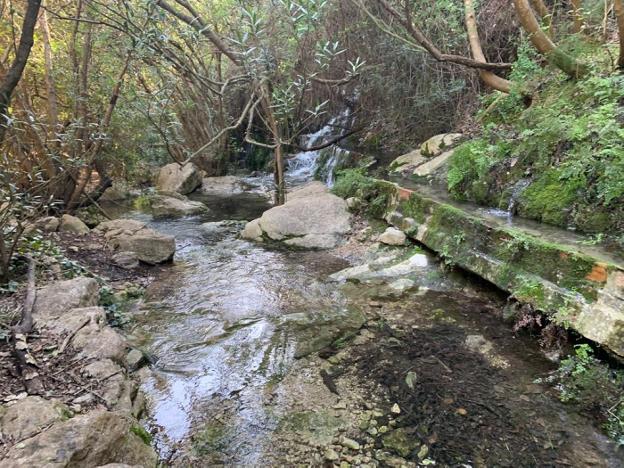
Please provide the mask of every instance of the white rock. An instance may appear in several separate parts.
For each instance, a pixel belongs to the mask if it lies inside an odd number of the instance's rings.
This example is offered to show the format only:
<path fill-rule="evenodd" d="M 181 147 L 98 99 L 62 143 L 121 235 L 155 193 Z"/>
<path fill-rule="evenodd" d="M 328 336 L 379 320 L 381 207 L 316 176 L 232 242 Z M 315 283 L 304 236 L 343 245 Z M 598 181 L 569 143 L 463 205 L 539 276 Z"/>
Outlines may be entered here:
<path fill-rule="evenodd" d="M 398 246 L 406 244 L 407 237 L 404 232 L 400 230 L 393 227 L 388 227 L 379 237 L 379 242 L 388 245 Z"/>

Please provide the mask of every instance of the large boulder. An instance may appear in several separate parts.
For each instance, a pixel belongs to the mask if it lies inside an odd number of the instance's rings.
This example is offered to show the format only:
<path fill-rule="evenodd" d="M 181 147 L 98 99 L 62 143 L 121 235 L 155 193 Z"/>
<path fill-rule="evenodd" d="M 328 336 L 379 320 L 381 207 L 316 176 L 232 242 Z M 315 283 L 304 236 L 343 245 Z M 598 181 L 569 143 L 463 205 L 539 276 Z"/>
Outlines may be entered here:
<path fill-rule="evenodd" d="M 8 439 L 17 441 L 31 437 L 53 424 L 53 423 L 67 419 L 71 413 L 68 407 L 60 401 L 52 400 L 46 400 L 39 396 L 27 396 L 27 397 L 14 403 L 6 408 L 0 418 L 0 433 L 5 440 Z"/>
<path fill-rule="evenodd" d="M 202 179 L 199 169 L 192 163 L 188 163 L 183 166 L 176 163 L 172 163 L 161 168 L 158 177 L 156 186 L 159 191 L 168 192 L 176 192 L 184 195 L 192 192 L 198 188 L 202 183 Z"/>
<path fill-rule="evenodd" d="M 59 230 L 61 232 L 65 232 L 77 234 L 86 234 L 90 232 L 89 228 L 83 221 L 76 217 L 66 214 L 64 214 L 61 218 Z"/>
<path fill-rule="evenodd" d="M 132 252 L 138 260 L 148 264 L 155 264 L 167 262 L 172 259 L 175 252 L 175 240 L 173 236 L 165 235 L 147 227 L 144 223 L 138 221 L 127 219 L 119 219 L 99 224 L 96 229 L 97 232 L 103 233 L 109 244 L 116 252 Z"/>
<path fill-rule="evenodd" d="M 154 195 L 151 199 L 151 207 L 153 215 L 157 217 L 179 217 L 200 214 L 208 210 L 207 208 L 203 203 L 190 200 L 186 197 L 171 193 L 167 194 L 162 194 Z"/>
<path fill-rule="evenodd" d="M 97 282 L 94 278 L 81 277 L 73 279 L 52 283 L 37 290 L 36 300 L 34 306 L 33 314 L 36 321 L 52 321 L 71 309 L 83 307 L 89 307 L 97 305 L 99 298 L 99 287 Z"/>
<path fill-rule="evenodd" d="M 346 202 L 342 199 L 330 193 L 325 185 L 319 182 L 313 182 L 289 194 L 287 202 L 283 205 L 272 208 L 263 213 L 262 217 L 247 224 L 241 235 L 245 239 L 260 240 L 265 236 L 272 240 L 281 241 L 288 245 L 306 248 L 332 248 L 340 244 L 346 234 L 350 229 L 350 217 Z"/>
<path fill-rule="evenodd" d="M 55 424 L 50 428 L 12 447 L 0 463 L 0 468 L 63 467 L 92 467 L 114 463 L 119 463 L 149 467 L 156 466 L 157 456 L 153 449 L 147 444 L 146 433 L 133 419 L 118 413 L 103 411 L 93 411 L 86 414 L 77 416 L 66 421 Z"/>

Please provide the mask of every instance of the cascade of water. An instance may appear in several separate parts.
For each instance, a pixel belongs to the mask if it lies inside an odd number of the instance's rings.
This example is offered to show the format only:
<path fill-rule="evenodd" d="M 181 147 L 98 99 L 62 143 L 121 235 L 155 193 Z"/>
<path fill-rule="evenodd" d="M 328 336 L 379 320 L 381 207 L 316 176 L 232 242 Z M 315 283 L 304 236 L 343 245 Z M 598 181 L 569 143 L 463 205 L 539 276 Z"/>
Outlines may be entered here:
<path fill-rule="evenodd" d="M 519 197 L 522 193 L 530 184 L 530 179 L 520 179 L 514 186 L 510 197 L 507 209 L 507 220 L 510 225 L 511 223 L 517 207 Z"/>
<path fill-rule="evenodd" d="M 321 154 L 320 150 L 304 151 L 297 153 L 289 158 L 287 162 L 287 171 L 286 176 L 288 181 L 294 184 L 312 180 L 316 171 L 319 167 L 319 158 Z M 333 118 L 324 126 L 315 132 L 302 137 L 302 146 L 308 147 L 312 147 L 320 145 L 330 137 L 334 138 L 336 136 L 335 127 L 337 123 L 344 123 L 349 117 L 350 111 L 347 109 L 339 115 Z M 325 183 L 329 186 L 333 185 L 334 179 L 334 170 L 338 161 L 339 151 L 346 151 L 333 146 L 331 157 L 324 163 Z"/>

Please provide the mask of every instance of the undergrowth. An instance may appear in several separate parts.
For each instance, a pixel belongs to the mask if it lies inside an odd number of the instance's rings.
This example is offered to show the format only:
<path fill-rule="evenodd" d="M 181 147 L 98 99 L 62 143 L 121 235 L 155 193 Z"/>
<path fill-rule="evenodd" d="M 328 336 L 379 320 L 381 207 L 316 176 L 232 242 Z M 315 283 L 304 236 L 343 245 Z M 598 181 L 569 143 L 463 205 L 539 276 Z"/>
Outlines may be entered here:
<path fill-rule="evenodd" d="M 596 358 L 592 349 L 588 344 L 575 345 L 575 353 L 562 360 L 558 369 L 544 380 L 554 385 L 562 402 L 578 405 L 581 410 L 595 418 L 601 425 L 606 434 L 620 445 L 624 445 L 624 371 L 611 368 Z"/>
<path fill-rule="evenodd" d="M 483 126 L 480 136 L 461 145 L 452 157 L 448 174 L 448 188 L 454 198 L 506 209 L 510 207 L 521 216 L 567 228 L 571 227 L 587 233 L 624 232 L 624 76 L 613 71 L 608 63 L 599 59 L 592 63 L 591 71 L 585 78 L 574 81 L 539 65 L 530 49 L 521 47 L 511 77 L 514 84 L 509 95 L 492 95 L 483 102 L 484 109 L 479 116 Z"/>

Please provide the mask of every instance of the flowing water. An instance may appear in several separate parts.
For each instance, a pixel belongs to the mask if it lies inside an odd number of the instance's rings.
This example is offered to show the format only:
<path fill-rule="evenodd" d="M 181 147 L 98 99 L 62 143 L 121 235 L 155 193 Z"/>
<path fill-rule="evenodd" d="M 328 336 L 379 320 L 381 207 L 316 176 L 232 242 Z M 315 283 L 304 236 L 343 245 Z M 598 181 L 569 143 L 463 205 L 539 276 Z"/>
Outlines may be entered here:
<path fill-rule="evenodd" d="M 152 372 L 142 384 L 149 401 L 150 428 L 156 432 L 156 443 L 161 455 L 173 464 L 203 466 L 218 464 L 252 465 L 289 462 L 320 463 L 321 459 L 301 450 L 293 459 L 273 456 L 281 450 L 275 434 L 302 431 L 301 423 L 292 427 L 284 424 L 303 414 L 325 415 L 338 400 L 320 383 L 304 386 L 300 380 L 318 379 L 317 357 L 299 358 L 328 344 L 324 333 L 331 334 L 346 323 L 356 322 L 363 311 L 381 324 L 399 320 L 410 330 L 419 330 L 442 310 L 449 316 L 443 335 L 429 334 L 430 345 L 418 338 L 415 346 L 430 346 L 448 339 L 448 329 L 463 336 L 483 333 L 511 366 L 495 372 L 482 362 L 483 369 L 468 368 L 468 374 L 483 373 L 487 392 L 498 386 L 515 409 L 511 426 L 532 427 L 534 417 L 560 439 L 569 460 L 574 458 L 573 446 L 599 460 L 598 466 L 619 466 L 611 446 L 585 419 L 579 418 L 540 389 L 524 395 L 525 389 L 534 386 L 532 380 L 552 368 L 531 339 L 518 341 L 507 326 L 487 311 L 500 310 L 503 305 L 498 294 L 462 275 L 442 273 L 436 260 L 427 254 L 419 269 L 408 274 L 415 285 L 407 295 L 398 295 L 377 279 L 341 285 L 328 280 L 329 275 L 350 265 L 333 253 L 288 250 L 238 239 L 241 221 L 255 218 L 269 207 L 264 193 L 249 191 L 226 197 L 199 197 L 210 209 L 210 215 L 160 221 L 134 211 L 127 215 L 147 221 L 153 228 L 175 236 L 177 245 L 175 263 L 156 276 L 139 308 L 134 313 L 131 339 L 153 358 Z M 356 378 L 354 386 L 342 400 L 359 397 L 358 406 L 379 397 L 375 389 L 356 383 L 373 379 L 375 368 Z M 456 385 L 470 389 L 470 375 L 463 376 L 459 367 L 453 379 L 439 389 L 442 394 Z M 326 428 L 313 426 L 319 421 L 305 419 L 304 429 L 324 438 Z M 348 423 L 352 410 L 341 413 L 335 424 Z M 368 360 L 365 354 L 360 361 L 383 362 L 383 356 Z M 384 261 L 385 252 L 377 252 L 373 261 Z M 307 404 L 309 413 L 292 413 Z M 476 440 L 474 444 L 487 446 L 489 441 Z M 316 450 L 315 441 L 305 449 Z M 371 355 L 384 348 L 372 347 Z M 441 353 L 440 360 L 451 359 Z M 514 400 L 519 395 L 527 400 Z"/>

